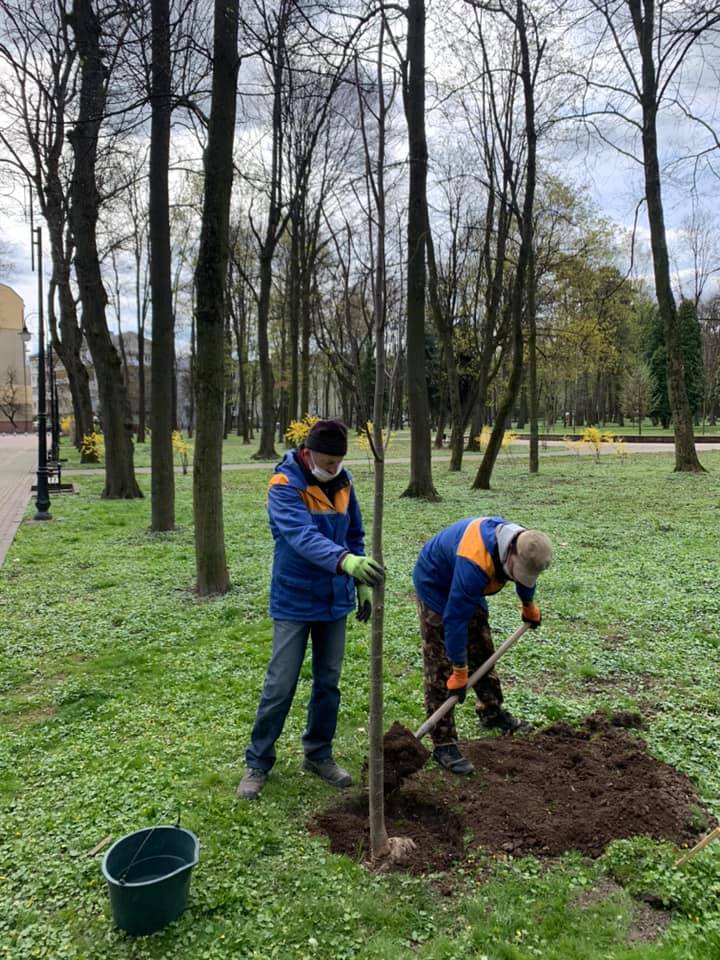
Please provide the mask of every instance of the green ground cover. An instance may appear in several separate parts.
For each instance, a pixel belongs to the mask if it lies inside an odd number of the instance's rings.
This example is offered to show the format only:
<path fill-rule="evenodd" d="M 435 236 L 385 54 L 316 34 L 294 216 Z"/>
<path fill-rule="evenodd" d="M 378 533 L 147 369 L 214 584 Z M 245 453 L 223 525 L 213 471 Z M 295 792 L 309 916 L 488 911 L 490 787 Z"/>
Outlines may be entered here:
<path fill-rule="evenodd" d="M 231 434 L 223 443 L 223 463 L 228 464 L 254 463 L 253 457 L 258 447 L 258 439 L 249 444 L 244 444 L 241 438 Z M 410 457 L 410 430 L 406 429 L 393 433 L 387 455 L 389 459 Z M 61 441 L 61 456 L 65 461 L 62 469 L 73 470 L 93 468 L 98 465 L 81 464 L 78 452 L 66 437 Z M 567 428 L 557 423 L 546 426 L 541 420 L 539 432 L 554 435 L 559 441 L 566 435 L 582 434 L 582 428 Z M 151 454 L 150 438 L 148 434 L 147 442 L 135 445 L 135 467 L 149 467 Z M 355 435 L 351 432 L 348 459 L 361 462 L 367 459 L 367 450 Z M 637 434 L 637 425 L 627 423 L 622 427 L 616 424 L 608 424 L 601 427 L 603 431 L 619 437 Z M 673 435 L 672 430 L 652 425 L 648 419 L 643 426 L 642 435 L 671 439 Z M 720 428 L 706 424 L 695 428 L 696 438 L 701 441 L 704 436 L 720 436 Z M 449 457 L 449 451 L 446 444 L 442 449 L 432 448 L 433 458 L 440 460 Z M 527 425 L 520 430 L 514 423 L 511 430 L 519 437 L 527 438 L 529 431 Z M 520 452 L 507 447 L 501 454 L 502 459 Z M 282 444 L 276 442 L 276 450 L 280 456 L 285 449 Z M 470 454 L 469 458 L 471 462 L 478 458 L 478 454 Z M 181 468 L 180 458 L 175 456 L 176 467 Z M 189 462 L 192 465 L 192 442 L 191 438 Z"/>
<path fill-rule="evenodd" d="M 270 624 L 265 611 L 272 547 L 264 515 L 265 472 L 235 471 L 224 475 L 226 535 L 233 588 L 223 599 L 199 603 L 192 595 L 191 477 L 177 477 L 178 531 L 168 535 L 148 534 L 149 501 L 103 502 L 100 476 L 80 477 L 78 494 L 52 501 L 53 524 L 23 524 L 0 574 L 0 957 L 110 960 L 192 958 L 390 958 L 502 960 L 712 960 L 720 955 L 720 844 L 712 845 L 680 871 L 672 867 L 676 849 L 643 839 L 617 842 L 595 863 L 572 853 L 550 862 L 479 857 L 437 877 L 375 876 L 349 858 L 331 855 L 324 840 L 308 836 L 304 821 L 337 795 L 299 769 L 309 671 L 305 671 L 279 750 L 278 762 L 259 804 L 245 804 L 233 798 L 269 652 Z M 517 645 L 500 668 L 510 709 L 535 723 L 578 719 L 600 707 L 641 709 L 648 722 L 644 735 L 653 754 L 690 775 L 710 812 L 720 816 L 718 665 L 720 660 L 717 532 L 720 519 L 720 453 L 704 454 L 705 476 L 673 475 L 671 454 L 601 460 L 548 457 L 539 476 L 528 476 L 523 459 L 500 458 L 491 492 L 469 491 L 472 466 L 452 477 L 438 463 L 435 478 L 444 500 L 432 505 L 398 499 L 407 481 L 407 466 L 389 467 L 386 510 L 387 607 L 386 718 L 414 726 L 422 720 L 421 664 L 410 575 L 418 548 L 430 534 L 463 515 L 499 513 L 546 530 L 556 544 L 556 561 L 539 586 L 545 626 Z M 149 824 L 174 822 L 178 815 L 201 839 L 201 861 L 193 876 L 190 907 L 179 921 L 153 937 L 133 940 L 113 930 L 98 858 L 85 855 L 106 833 L 117 837 Z M 336 756 L 358 775 L 366 752 L 368 628 L 351 621 Z M 672 910 L 672 920 L 659 945 L 628 942 L 638 895 L 648 893 Z M 511 589 L 490 600 L 496 637 L 507 636 L 520 621 Z M 609 876 L 621 878 L 625 888 L 583 907 L 577 898 Z M 369 528 L 372 479 L 362 465 L 354 471 Z M 471 709 L 460 713 L 460 736 L 476 736 Z M 149 476 L 139 478 L 149 497 Z"/>

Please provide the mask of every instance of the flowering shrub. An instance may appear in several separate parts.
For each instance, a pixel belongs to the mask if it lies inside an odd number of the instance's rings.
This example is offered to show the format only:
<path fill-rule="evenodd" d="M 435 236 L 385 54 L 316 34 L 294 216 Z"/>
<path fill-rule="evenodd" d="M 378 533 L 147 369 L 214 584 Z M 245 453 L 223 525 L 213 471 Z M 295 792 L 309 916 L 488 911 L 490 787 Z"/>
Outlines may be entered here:
<path fill-rule="evenodd" d="M 492 431 L 492 429 L 489 425 L 483 426 L 480 434 L 474 439 L 482 452 L 486 449 L 490 439 Z M 509 456 L 511 444 L 517 441 L 518 437 L 510 431 L 506 430 L 503 435 L 501 443 L 501 449 L 506 451 Z"/>
<path fill-rule="evenodd" d="M 289 425 L 286 431 L 285 436 L 292 446 L 297 447 L 305 440 L 311 428 L 320 418 L 315 415 L 305 414 L 302 420 L 292 420 Z"/>
<path fill-rule="evenodd" d="M 81 441 L 80 450 L 84 462 L 99 462 L 104 453 L 104 438 L 102 434 L 95 431 L 84 435 Z"/>
<path fill-rule="evenodd" d="M 178 456 L 183 470 L 183 474 L 187 474 L 188 470 L 189 456 L 192 450 L 192 447 L 188 440 L 183 437 L 181 431 L 173 431 L 171 437 L 173 450 Z"/>

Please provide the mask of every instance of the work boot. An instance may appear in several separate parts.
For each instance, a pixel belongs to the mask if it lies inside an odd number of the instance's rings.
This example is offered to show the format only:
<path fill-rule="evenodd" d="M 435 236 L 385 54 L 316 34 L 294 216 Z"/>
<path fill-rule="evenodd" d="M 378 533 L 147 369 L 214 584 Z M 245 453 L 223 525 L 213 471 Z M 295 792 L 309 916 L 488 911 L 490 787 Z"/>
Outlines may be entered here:
<path fill-rule="evenodd" d="M 340 767 L 332 758 L 320 761 L 313 761 L 306 757 L 303 764 L 303 769 L 316 775 L 329 784 L 338 788 L 345 788 L 351 786 L 353 782 L 349 772 Z"/>
<path fill-rule="evenodd" d="M 435 747 L 432 754 L 434 760 L 439 763 L 442 767 L 457 775 L 467 775 L 475 771 L 472 763 L 461 754 L 456 744 L 452 743 Z"/>
<path fill-rule="evenodd" d="M 240 798 L 249 800 L 258 798 L 268 778 L 267 772 L 256 768 L 248 767 L 236 791 L 236 795 Z"/>
<path fill-rule="evenodd" d="M 534 728 L 531 724 L 517 719 L 508 711 L 500 707 L 480 714 L 479 713 L 478 717 L 482 726 L 488 729 L 497 729 L 504 733 L 525 733 L 529 732 Z"/>

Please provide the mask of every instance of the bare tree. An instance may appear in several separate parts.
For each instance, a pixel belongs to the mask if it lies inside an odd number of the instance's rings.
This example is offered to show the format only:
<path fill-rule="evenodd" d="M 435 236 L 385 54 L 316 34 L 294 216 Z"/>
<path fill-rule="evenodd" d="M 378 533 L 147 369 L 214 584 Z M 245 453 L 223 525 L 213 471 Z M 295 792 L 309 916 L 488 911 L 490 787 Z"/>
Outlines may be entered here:
<path fill-rule="evenodd" d="M 691 214 L 685 218 L 679 232 L 682 245 L 686 247 L 690 254 L 692 262 L 692 272 L 691 276 L 692 290 L 684 293 L 685 284 L 682 278 L 678 278 L 678 286 L 682 295 L 692 300 L 698 308 L 708 283 L 715 275 L 720 274 L 720 223 L 710 215 L 707 209 L 700 207 L 697 200 L 693 198 Z"/>
<path fill-rule="evenodd" d="M 387 118 L 396 91 L 393 86 L 390 97 L 386 98 L 383 65 L 385 25 L 384 18 L 380 23 L 376 75 L 377 105 L 373 108 L 363 96 L 356 63 L 356 82 L 360 103 L 360 120 L 366 168 L 366 182 L 371 204 L 368 220 L 371 249 L 373 245 L 372 229 L 375 228 L 373 288 L 373 309 L 375 340 L 375 385 L 373 401 L 373 432 L 368 437 L 374 457 L 373 559 L 383 565 L 383 527 L 385 464 L 383 426 L 385 410 L 385 392 L 386 254 L 385 250 L 386 234 L 385 159 Z M 368 762 L 371 859 L 376 863 L 386 860 L 391 851 L 384 815 L 383 754 L 384 702 L 383 677 L 384 616 L 384 583 L 373 590 L 372 630 L 370 668 L 369 758 Z M 366 120 L 366 110 L 377 124 L 377 152 L 374 159 L 371 155 Z"/>
<path fill-rule="evenodd" d="M 0 387 L 0 411 L 10 422 L 14 430 L 17 429 L 15 419 L 23 404 L 20 395 L 20 389 L 17 380 L 17 372 L 13 366 L 9 366 L 6 371 L 4 381 Z"/>
<path fill-rule="evenodd" d="M 75 108 L 77 91 L 77 52 L 69 36 L 65 4 L 60 0 L 39 4 L 29 0 L 1 0 L 0 59 L 7 69 L 0 74 L 0 91 L 4 120 L 0 127 L 0 141 L 5 149 L 5 174 L 13 170 L 32 188 L 48 228 L 52 266 L 48 295 L 48 316 L 53 346 L 67 372 L 75 422 L 74 441 L 79 448 L 83 436 L 93 431 L 93 417 L 88 373 L 81 359 L 82 333 L 78 321 L 75 296 L 71 287 L 71 266 L 74 244 L 68 221 L 70 163 L 67 154 L 66 128 L 69 114 Z M 82 454 L 82 460 L 92 459 L 88 454 Z"/>
<path fill-rule="evenodd" d="M 107 297 L 100 270 L 97 242 L 97 225 L 100 200 L 96 176 L 99 135 L 106 109 L 108 80 L 110 73 L 101 41 L 102 26 L 91 0 L 74 0 L 69 22 L 73 31 L 79 59 L 79 103 L 76 121 L 68 137 L 72 147 L 74 160 L 70 190 L 70 221 L 75 247 L 75 268 L 82 311 L 82 328 L 92 356 L 98 383 L 106 456 L 104 497 L 115 499 L 143 497 L 135 478 L 132 438 L 132 422 L 126 386 L 122 375 L 121 362 L 110 336 L 106 316 Z"/>
<path fill-rule="evenodd" d="M 152 511 L 151 528 L 154 532 L 172 530 L 175 524 L 175 491 L 172 440 L 174 414 L 173 399 L 174 368 L 167 360 L 174 355 L 174 322 L 172 306 L 169 198 L 169 163 L 171 114 L 172 110 L 171 95 L 170 15 L 169 0 L 151 0 L 152 28 L 151 131 L 149 181 L 150 276 L 152 297 L 152 352 L 151 461 L 152 467 L 151 490 Z"/>
<path fill-rule="evenodd" d="M 225 299 L 229 250 L 229 216 L 233 171 L 233 150 L 237 97 L 239 0 L 215 0 L 213 53 L 212 98 L 207 144 L 204 156 L 204 202 L 199 254 L 195 277 L 196 281 L 197 353 L 195 369 L 197 431 L 195 445 L 193 479 L 193 503 L 195 520 L 196 592 L 202 596 L 225 593 L 230 586 L 226 562 L 222 497 L 222 450 L 225 372 Z"/>
<path fill-rule="evenodd" d="M 683 117 L 693 117 L 689 99 L 682 90 L 684 69 L 691 56 L 706 40 L 711 44 L 720 21 L 717 5 L 671 0 L 590 0 L 590 5 L 601 21 L 602 30 L 593 36 L 593 47 L 584 78 L 589 92 L 601 89 L 608 106 L 600 109 L 594 103 L 584 114 L 606 143 L 614 144 L 612 136 L 599 127 L 604 116 L 610 116 L 613 124 L 622 119 L 641 140 L 640 160 L 644 181 L 644 193 L 650 234 L 656 298 L 663 323 L 667 358 L 667 383 L 675 436 L 675 471 L 702 472 L 695 447 L 692 417 L 685 380 L 677 308 L 672 289 L 662 190 L 663 179 L 658 142 L 658 121 L 665 111 L 675 107 Z M 615 54 L 608 68 L 604 65 L 609 54 Z M 710 142 L 720 147 L 715 133 Z"/>
<path fill-rule="evenodd" d="M 409 0 L 407 8 L 407 25 L 406 56 L 401 62 L 403 101 L 408 130 L 409 167 L 407 242 L 407 386 L 411 433 L 410 480 L 403 496 L 435 501 L 440 499 L 432 481 L 431 444 L 425 356 L 425 317 L 427 232 L 429 225 L 427 201 L 427 144 L 425 122 L 425 0 Z"/>
<path fill-rule="evenodd" d="M 534 287 L 533 250 L 534 204 L 537 175 L 537 139 L 535 93 L 539 67 L 545 50 L 545 43 L 539 35 L 538 26 L 523 0 L 517 0 L 513 7 L 498 6 L 513 30 L 513 57 L 509 72 L 519 80 L 522 89 L 524 112 L 522 124 L 526 147 L 524 170 L 518 171 L 510 151 L 514 133 L 512 124 L 508 125 L 498 109 L 494 110 L 495 124 L 510 185 L 511 209 L 518 226 L 520 241 L 509 306 L 512 328 L 512 359 L 509 376 L 485 452 L 472 487 L 488 490 L 492 473 L 511 411 L 519 392 L 522 380 L 524 347 L 523 322 L 527 314 L 532 314 L 531 325 L 534 321 Z M 485 40 L 481 39 L 485 51 Z"/>
<path fill-rule="evenodd" d="M 338 91 L 345 81 L 353 43 L 359 26 L 347 37 L 324 35 L 295 0 L 280 0 L 275 4 L 261 0 L 255 0 L 254 9 L 244 18 L 244 28 L 262 63 L 271 104 L 270 167 L 264 178 L 267 206 L 263 227 L 256 225 L 254 216 L 249 217 L 258 248 L 259 274 L 256 286 L 259 364 L 261 383 L 261 427 L 259 448 L 254 457 L 258 459 L 275 459 L 274 441 L 277 409 L 269 330 L 274 256 L 293 216 L 296 220 L 295 253 L 300 256 L 300 210 L 307 197 L 311 165 Z M 294 297 L 290 319 L 293 325 L 292 341 L 296 341 L 295 328 L 299 330 L 302 290 L 299 272 L 293 267 Z M 292 118 L 303 100 L 314 104 L 314 110 L 305 109 L 301 137 L 296 123 L 294 142 L 289 142 Z M 293 381 L 291 405 L 297 405 L 298 375 L 295 370 Z M 318 230 L 320 220 L 316 210 L 305 222 L 312 222 Z M 307 68 L 308 55 L 317 58 L 320 67 Z M 287 150 L 293 159 L 292 177 L 288 177 Z M 313 249 L 314 238 L 309 236 L 304 254 Z"/>

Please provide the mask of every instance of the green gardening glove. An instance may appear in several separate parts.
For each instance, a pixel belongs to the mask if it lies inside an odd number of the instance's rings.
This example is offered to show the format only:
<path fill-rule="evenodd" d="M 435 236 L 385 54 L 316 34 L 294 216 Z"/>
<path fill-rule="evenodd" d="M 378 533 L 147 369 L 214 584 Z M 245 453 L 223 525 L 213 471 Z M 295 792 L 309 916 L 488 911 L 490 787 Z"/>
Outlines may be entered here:
<path fill-rule="evenodd" d="M 358 583 L 357 588 L 357 594 L 358 606 L 356 615 L 356 619 L 361 622 L 367 622 L 370 618 L 372 611 L 372 588 Z"/>
<path fill-rule="evenodd" d="M 382 566 L 373 559 L 348 553 L 343 559 L 341 563 L 341 569 L 360 583 L 371 586 L 377 586 L 384 581 L 384 570 Z"/>

